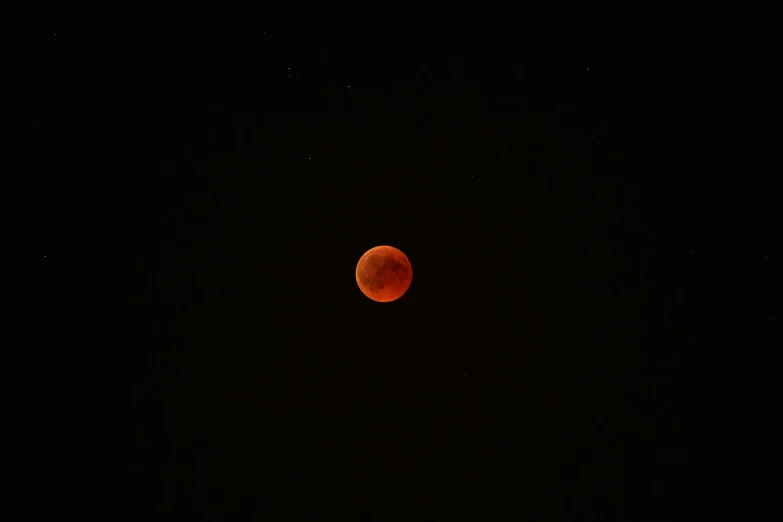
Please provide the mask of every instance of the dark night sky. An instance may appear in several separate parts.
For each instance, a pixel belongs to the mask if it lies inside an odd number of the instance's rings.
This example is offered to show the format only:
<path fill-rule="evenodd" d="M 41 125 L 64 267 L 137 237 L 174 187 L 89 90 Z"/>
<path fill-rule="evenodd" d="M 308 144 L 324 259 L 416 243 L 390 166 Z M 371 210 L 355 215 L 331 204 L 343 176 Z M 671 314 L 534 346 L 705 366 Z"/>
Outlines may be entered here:
<path fill-rule="evenodd" d="M 691 520 L 699 412 L 714 304 L 725 290 L 713 282 L 730 265 L 748 274 L 744 284 L 757 286 L 755 339 L 778 348 L 771 289 L 780 286 L 779 251 L 770 250 L 769 224 L 740 233 L 718 200 L 735 179 L 716 175 L 725 161 L 716 150 L 725 125 L 716 87 L 722 80 L 718 25 L 708 12 L 685 13 L 664 25 L 635 15 L 613 27 L 597 13 L 582 13 L 546 32 L 535 15 L 501 9 L 411 20 L 402 13 L 352 25 L 353 12 L 235 14 L 232 23 L 196 23 L 131 1 L 96 26 L 53 19 L 24 41 L 38 60 L 12 59 L 20 74 L 15 97 L 32 101 L 12 107 L 10 143 L 18 170 L 6 194 L 35 193 L 34 203 L 6 196 L 7 204 L 35 233 L 23 263 L 36 269 L 34 312 L 48 323 L 32 337 L 47 349 L 24 351 L 20 362 L 47 386 L 30 386 L 24 396 L 22 445 L 30 462 L 19 483 L 30 503 L 47 497 L 75 509 L 108 504 L 112 519 L 146 520 L 184 515 L 193 520 L 605 520 Z M 371 302 L 359 292 L 353 276 L 360 254 L 381 243 L 396 246 L 409 256 L 415 277 L 407 295 L 390 305 Z M 757 222 L 771 221 L 773 195 L 760 189 L 751 208 Z M 54 492 L 86 475 L 107 494 Z M 721 236 L 736 239 L 731 257 L 716 265 Z"/>

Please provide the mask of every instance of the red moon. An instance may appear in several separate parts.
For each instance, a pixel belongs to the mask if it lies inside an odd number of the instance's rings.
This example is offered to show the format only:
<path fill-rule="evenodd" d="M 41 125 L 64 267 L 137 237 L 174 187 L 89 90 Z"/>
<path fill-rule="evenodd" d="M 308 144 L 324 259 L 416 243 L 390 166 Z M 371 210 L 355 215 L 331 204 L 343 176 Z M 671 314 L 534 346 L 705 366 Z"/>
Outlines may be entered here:
<path fill-rule="evenodd" d="M 360 259 L 356 268 L 356 281 L 361 291 L 370 299 L 377 302 L 389 302 L 397 300 L 407 292 L 412 280 L 412 270 L 410 262 L 403 252 L 391 246 L 377 246 L 367 251 Z"/>

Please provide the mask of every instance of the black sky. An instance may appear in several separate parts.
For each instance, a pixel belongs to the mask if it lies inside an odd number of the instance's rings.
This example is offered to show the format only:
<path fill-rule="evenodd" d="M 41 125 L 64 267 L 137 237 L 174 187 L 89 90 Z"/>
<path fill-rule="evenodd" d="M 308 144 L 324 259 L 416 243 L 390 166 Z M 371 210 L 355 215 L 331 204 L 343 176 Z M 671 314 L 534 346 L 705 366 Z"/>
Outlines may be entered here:
<path fill-rule="evenodd" d="M 703 447 L 696 404 L 703 385 L 715 303 L 729 286 L 755 285 L 756 338 L 774 344 L 772 291 L 779 283 L 779 253 L 769 249 L 768 224 L 739 232 L 718 196 L 733 182 L 718 174 L 726 164 L 717 146 L 725 129 L 721 111 L 722 39 L 710 12 L 681 13 L 676 19 L 629 15 L 614 25 L 597 13 L 581 13 L 544 31 L 540 15 L 507 9 L 420 16 L 359 13 L 278 9 L 205 23 L 204 13 L 161 13 L 132 1 L 96 25 L 56 18 L 18 46 L 39 59 L 13 58 L 19 81 L 8 136 L 16 168 L 8 193 L 35 194 L 31 200 L 6 197 L 11 216 L 25 216 L 38 301 L 30 309 L 47 322 L 33 337 L 39 347 L 20 354 L 26 382 L 35 373 L 42 383 L 24 392 L 22 443 L 29 461 L 20 483 L 30 503 L 46 497 L 75 509 L 109 511 L 112 519 L 277 520 L 686 520 L 693 511 L 694 448 Z M 391 304 L 373 303 L 357 289 L 353 271 L 362 252 L 381 243 L 403 249 L 413 265 L 414 281 L 406 296 Z M 772 194 L 758 190 L 750 206 L 739 192 L 733 202 L 761 223 L 772 220 Z M 714 281 L 728 266 L 743 267 L 748 281 L 716 288 Z M 721 236 L 734 238 L 736 248 L 717 267 Z M 61 493 L 89 474 L 84 491 Z"/>

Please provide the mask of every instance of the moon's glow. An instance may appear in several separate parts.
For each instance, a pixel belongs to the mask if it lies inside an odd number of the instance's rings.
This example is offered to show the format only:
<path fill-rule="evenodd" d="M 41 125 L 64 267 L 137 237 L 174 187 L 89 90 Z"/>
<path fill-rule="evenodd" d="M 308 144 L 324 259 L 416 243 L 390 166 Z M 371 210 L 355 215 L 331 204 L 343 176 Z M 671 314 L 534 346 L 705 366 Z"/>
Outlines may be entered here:
<path fill-rule="evenodd" d="M 369 298 L 378 302 L 390 302 L 400 298 L 408 289 L 412 280 L 412 270 L 410 262 L 403 252 L 391 246 L 378 246 L 367 251 L 360 259 L 356 268 L 356 281 L 362 292 Z"/>

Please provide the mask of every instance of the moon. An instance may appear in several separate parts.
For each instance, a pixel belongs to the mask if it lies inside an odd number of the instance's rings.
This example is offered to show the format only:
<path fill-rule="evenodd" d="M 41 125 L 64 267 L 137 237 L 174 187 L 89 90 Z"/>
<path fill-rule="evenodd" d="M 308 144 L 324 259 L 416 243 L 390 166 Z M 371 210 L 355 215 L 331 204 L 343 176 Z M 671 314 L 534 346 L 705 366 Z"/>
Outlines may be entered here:
<path fill-rule="evenodd" d="M 389 302 L 397 300 L 405 294 L 410 286 L 412 279 L 412 267 L 406 255 L 398 249 L 390 246 L 377 246 L 364 253 L 356 267 L 356 280 L 359 287 L 366 297 L 377 302 Z"/>

